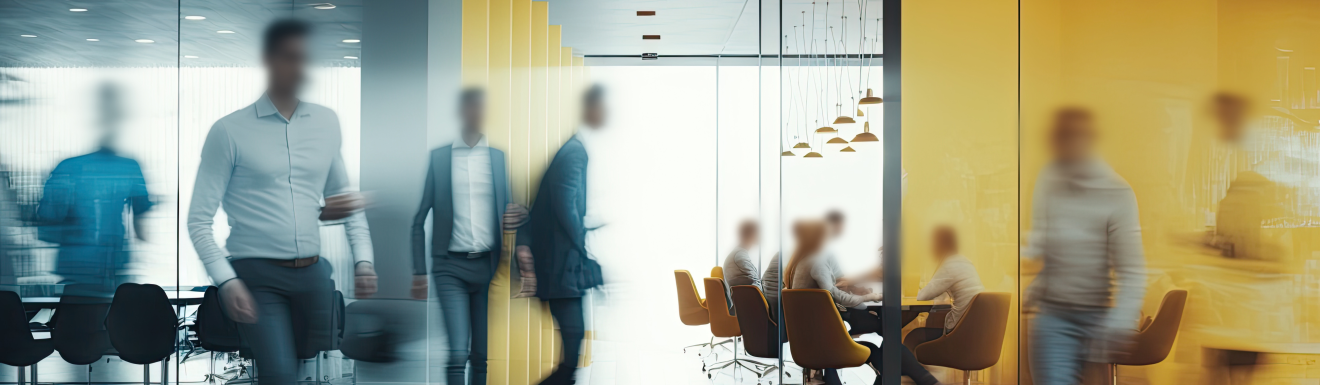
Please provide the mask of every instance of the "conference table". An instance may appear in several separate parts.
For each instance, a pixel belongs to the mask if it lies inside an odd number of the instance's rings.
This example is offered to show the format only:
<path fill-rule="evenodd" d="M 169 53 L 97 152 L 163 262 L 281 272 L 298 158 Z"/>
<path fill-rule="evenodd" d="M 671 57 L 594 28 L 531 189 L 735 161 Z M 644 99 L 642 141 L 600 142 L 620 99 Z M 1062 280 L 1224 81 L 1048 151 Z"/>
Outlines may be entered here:
<path fill-rule="evenodd" d="M 905 326 L 917 318 L 922 313 L 937 310 L 942 310 L 951 309 L 951 304 L 946 302 L 928 301 L 919 301 L 914 298 L 902 298 L 900 307 L 901 311 L 901 325 Z M 869 310 L 880 314 L 884 301 L 875 301 L 873 302 L 867 302 L 863 303 Z"/>

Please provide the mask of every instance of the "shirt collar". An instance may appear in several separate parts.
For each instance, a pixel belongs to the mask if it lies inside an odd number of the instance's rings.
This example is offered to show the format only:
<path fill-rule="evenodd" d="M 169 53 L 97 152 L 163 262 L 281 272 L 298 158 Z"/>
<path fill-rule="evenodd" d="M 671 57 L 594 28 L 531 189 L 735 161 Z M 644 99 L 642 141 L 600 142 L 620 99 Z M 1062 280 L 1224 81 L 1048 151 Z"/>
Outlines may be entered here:
<path fill-rule="evenodd" d="M 458 149 L 474 149 L 488 147 L 488 143 L 487 138 L 484 134 L 482 136 L 474 147 L 468 147 L 465 141 L 460 138 L 454 141 L 451 148 Z"/>
<path fill-rule="evenodd" d="M 258 118 L 261 118 L 272 115 L 277 115 L 283 118 L 279 113 L 278 109 L 275 107 L 267 94 L 263 93 L 261 97 L 254 104 Z M 302 115 L 306 115 L 301 108 L 301 100 L 295 110 L 293 116 Z"/>

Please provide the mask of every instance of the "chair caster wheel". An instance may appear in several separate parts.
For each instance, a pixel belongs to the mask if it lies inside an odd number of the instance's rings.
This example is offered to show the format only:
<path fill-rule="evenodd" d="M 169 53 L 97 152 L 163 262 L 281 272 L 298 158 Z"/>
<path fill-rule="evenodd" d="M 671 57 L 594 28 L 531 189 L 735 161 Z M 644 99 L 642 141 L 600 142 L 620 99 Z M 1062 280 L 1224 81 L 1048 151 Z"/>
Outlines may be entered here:
<path fill-rule="evenodd" d="M 713 378 L 712 374 L 709 374 L 708 372 L 708 379 L 709 379 Z"/>

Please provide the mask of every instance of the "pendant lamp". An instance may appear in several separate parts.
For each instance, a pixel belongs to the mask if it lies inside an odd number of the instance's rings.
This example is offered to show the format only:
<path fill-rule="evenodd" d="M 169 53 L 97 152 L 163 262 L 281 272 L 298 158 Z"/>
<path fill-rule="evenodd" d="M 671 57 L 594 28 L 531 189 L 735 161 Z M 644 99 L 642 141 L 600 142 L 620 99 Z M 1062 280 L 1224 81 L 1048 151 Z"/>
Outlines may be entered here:
<path fill-rule="evenodd" d="M 845 144 L 849 143 L 848 141 L 843 139 L 839 137 L 835 137 L 825 142 L 828 144 Z"/>
<path fill-rule="evenodd" d="M 793 148 L 810 148 L 810 145 L 805 142 L 800 142 L 793 146 Z"/>
<path fill-rule="evenodd" d="M 883 103 L 883 99 L 879 97 L 874 97 L 872 89 L 868 88 L 867 91 L 867 96 L 861 99 L 857 104 L 864 105 L 879 104 Z"/>
<path fill-rule="evenodd" d="M 838 131 L 837 130 L 831 127 L 827 126 L 824 126 L 819 128 L 814 132 L 819 133 L 835 133 Z"/>
<path fill-rule="evenodd" d="M 852 117 L 846 116 L 840 114 L 833 122 L 832 124 L 851 124 L 856 123 Z M 840 105 L 836 105 L 836 109 L 842 106 Z"/>
<path fill-rule="evenodd" d="M 781 156 L 795 156 L 795 154 L 790 151 L 783 151 L 781 154 Z"/>
<path fill-rule="evenodd" d="M 860 107 L 857 111 L 856 116 L 860 117 L 865 116 L 862 109 L 861 111 Z"/>
<path fill-rule="evenodd" d="M 819 153 L 812 151 L 814 152 L 809 152 L 808 154 L 804 155 L 804 158 L 822 158 L 823 156 Z"/>
<path fill-rule="evenodd" d="M 852 152 L 857 152 L 852 147 L 848 146 L 840 150 L 840 152 L 847 152 L 851 153 Z"/>
<path fill-rule="evenodd" d="M 877 142 L 879 141 L 878 137 L 874 134 L 870 132 L 869 121 L 864 123 L 864 132 L 856 135 L 852 142 Z"/>

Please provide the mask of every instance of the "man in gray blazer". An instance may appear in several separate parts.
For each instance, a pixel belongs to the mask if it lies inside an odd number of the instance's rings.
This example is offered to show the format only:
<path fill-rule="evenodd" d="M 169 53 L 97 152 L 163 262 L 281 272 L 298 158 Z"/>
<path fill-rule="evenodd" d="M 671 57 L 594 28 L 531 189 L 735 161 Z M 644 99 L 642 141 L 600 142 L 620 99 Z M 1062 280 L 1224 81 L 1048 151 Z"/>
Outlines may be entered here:
<path fill-rule="evenodd" d="M 424 224 L 429 212 L 433 214 L 433 232 L 431 253 L 434 260 L 430 273 L 434 280 L 448 336 L 449 354 L 446 368 L 448 385 L 485 384 L 487 368 L 487 315 L 488 289 L 501 256 L 503 230 L 517 228 L 527 219 L 527 210 L 522 206 L 511 202 L 509 180 L 503 151 L 489 147 L 483 134 L 484 94 L 480 89 L 465 89 L 461 96 L 462 129 L 460 140 L 432 151 L 421 204 L 414 218 L 412 233 L 414 276 L 412 297 L 426 299 L 428 289 Z M 470 382 L 465 382 L 465 369 L 471 363 Z"/>

